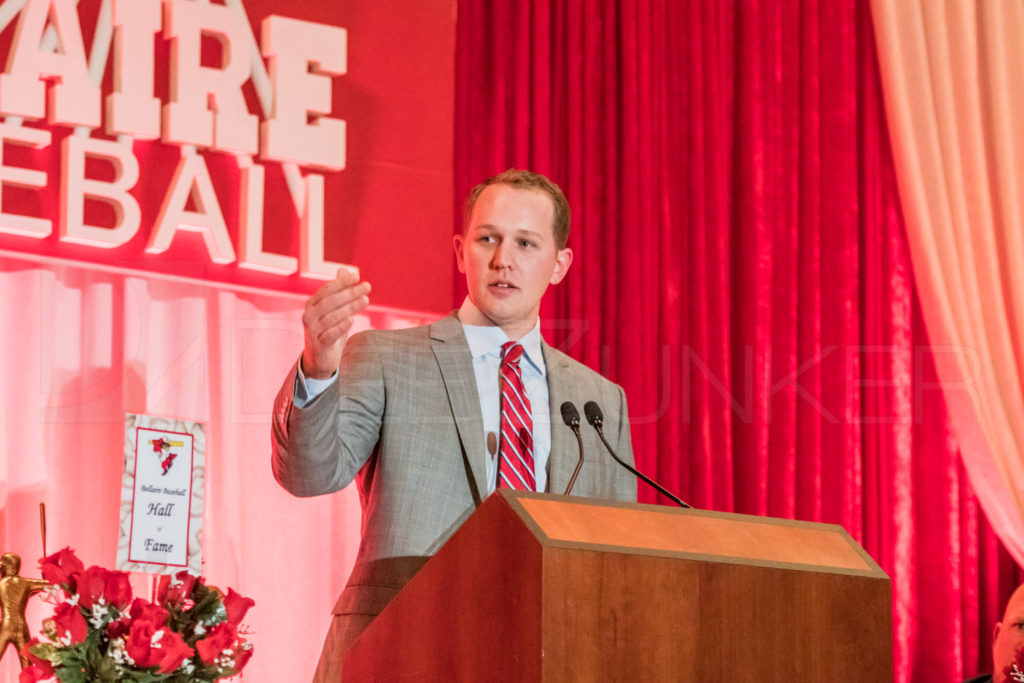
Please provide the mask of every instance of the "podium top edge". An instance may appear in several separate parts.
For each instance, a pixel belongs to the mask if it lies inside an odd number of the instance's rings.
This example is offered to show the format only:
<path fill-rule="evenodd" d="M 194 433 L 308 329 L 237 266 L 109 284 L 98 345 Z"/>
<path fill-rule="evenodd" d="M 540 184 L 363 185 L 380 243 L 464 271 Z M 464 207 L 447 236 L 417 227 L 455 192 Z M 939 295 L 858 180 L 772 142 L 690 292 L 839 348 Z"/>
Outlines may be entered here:
<path fill-rule="evenodd" d="M 500 490 L 499 494 L 543 543 L 550 545 L 585 547 L 606 551 L 618 549 L 631 553 L 648 551 L 656 555 L 675 555 L 681 558 L 696 558 L 845 573 L 889 579 L 874 560 L 840 525 L 742 514 L 540 493 Z"/>

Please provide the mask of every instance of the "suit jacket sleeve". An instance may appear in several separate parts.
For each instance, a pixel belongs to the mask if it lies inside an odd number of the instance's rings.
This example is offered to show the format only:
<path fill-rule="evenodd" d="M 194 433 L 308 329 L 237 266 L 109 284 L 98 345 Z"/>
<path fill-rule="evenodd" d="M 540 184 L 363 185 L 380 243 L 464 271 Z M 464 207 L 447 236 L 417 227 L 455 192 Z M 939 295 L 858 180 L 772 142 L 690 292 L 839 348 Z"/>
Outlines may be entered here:
<path fill-rule="evenodd" d="M 630 426 L 625 393 L 621 386 L 615 385 L 619 395 L 618 431 L 616 448 L 620 458 L 631 465 L 635 466 L 635 459 L 632 446 Z M 619 468 L 620 470 L 613 496 L 618 499 L 633 502 L 637 502 L 637 490 L 638 484 L 637 479 L 623 468 Z"/>
<path fill-rule="evenodd" d="M 272 425 L 272 467 L 275 478 L 287 490 L 296 496 L 311 496 L 334 492 L 348 485 L 375 451 L 380 433 L 385 397 L 382 365 L 370 332 L 355 335 L 347 341 L 339 368 L 338 380 L 303 408 L 297 408 L 293 401 L 297 364 L 292 369 L 276 396 Z"/>

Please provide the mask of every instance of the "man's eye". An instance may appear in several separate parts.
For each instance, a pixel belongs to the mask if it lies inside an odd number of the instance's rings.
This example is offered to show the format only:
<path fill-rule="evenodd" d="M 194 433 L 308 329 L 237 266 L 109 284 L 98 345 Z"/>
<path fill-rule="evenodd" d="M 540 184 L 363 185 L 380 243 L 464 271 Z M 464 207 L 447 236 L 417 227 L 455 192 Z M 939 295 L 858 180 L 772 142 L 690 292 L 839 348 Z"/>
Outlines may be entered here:
<path fill-rule="evenodd" d="M 520 240 L 519 242 L 520 246 L 525 248 L 534 246 L 534 243 L 528 240 Z"/>

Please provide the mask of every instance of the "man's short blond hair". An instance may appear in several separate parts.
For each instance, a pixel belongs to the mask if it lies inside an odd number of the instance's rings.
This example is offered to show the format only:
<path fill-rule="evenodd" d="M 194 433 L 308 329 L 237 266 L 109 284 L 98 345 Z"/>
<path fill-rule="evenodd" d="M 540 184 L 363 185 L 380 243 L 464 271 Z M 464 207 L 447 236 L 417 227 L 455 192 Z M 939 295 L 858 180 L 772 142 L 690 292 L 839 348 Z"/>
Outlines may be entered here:
<path fill-rule="evenodd" d="M 560 187 L 545 176 L 531 171 L 518 169 L 509 169 L 487 179 L 472 189 L 467 198 L 464 209 L 464 227 L 468 227 L 468 222 L 475 204 L 483 190 L 492 185 L 503 184 L 518 189 L 539 191 L 545 193 L 552 201 L 554 212 L 552 229 L 556 248 L 560 250 L 566 248 L 570 230 L 570 211 L 568 203 Z"/>

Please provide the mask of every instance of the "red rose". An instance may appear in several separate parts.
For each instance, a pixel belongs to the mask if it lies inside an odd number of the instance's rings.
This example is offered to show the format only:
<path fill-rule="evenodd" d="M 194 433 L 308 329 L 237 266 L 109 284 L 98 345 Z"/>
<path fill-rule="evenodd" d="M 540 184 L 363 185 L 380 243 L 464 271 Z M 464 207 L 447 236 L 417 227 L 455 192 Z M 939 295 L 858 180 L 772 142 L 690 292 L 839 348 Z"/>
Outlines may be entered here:
<path fill-rule="evenodd" d="M 77 576 L 83 572 L 84 566 L 71 549 L 67 547 L 59 551 L 43 558 L 39 562 L 40 568 L 44 578 L 51 583 L 64 586 L 73 591 L 76 587 Z"/>
<path fill-rule="evenodd" d="M 133 622 L 126 643 L 125 650 L 139 668 L 159 667 L 159 673 L 170 673 L 176 670 L 184 660 L 192 656 L 194 652 L 185 642 L 181 635 L 166 628 L 156 628 L 150 621 L 138 620 Z"/>
<path fill-rule="evenodd" d="M 223 600 L 226 612 L 226 617 L 227 621 L 233 624 L 238 625 L 244 617 L 246 613 L 255 603 L 253 599 L 244 597 L 229 587 L 227 596 Z"/>
<path fill-rule="evenodd" d="M 107 581 L 107 577 L 110 572 L 100 566 L 92 565 L 78 577 L 78 583 L 79 605 L 86 610 L 90 610 L 103 597 Z"/>
<path fill-rule="evenodd" d="M 190 597 L 197 582 L 202 583 L 202 579 L 184 570 L 179 572 L 175 575 L 175 579 L 183 584 L 183 592 L 186 597 Z"/>
<path fill-rule="evenodd" d="M 44 680 L 53 676 L 53 672 L 47 673 L 41 669 L 38 665 L 32 665 L 21 670 L 18 679 L 19 683 L 35 683 Z"/>
<path fill-rule="evenodd" d="M 180 571 L 173 578 L 169 575 L 164 575 L 160 578 L 157 589 L 157 602 L 165 607 L 172 606 L 182 606 L 192 593 L 197 578 L 186 571 Z"/>
<path fill-rule="evenodd" d="M 185 642 L 181 635 L 168 629 L 163 629 L 163 635 L 159 642 L 159 652 L 161 653 L 158 673 L 165 674 L 173 672 L 180 667 L 183 661 L 193 656 L 194 652 Z"/>
<path fill-rule="evenodd" d="M 102 567 L 93 565 L 79 575 L 78 582 L 79 604 L 85 609 L 90 609 L 102 598 L 106 604 L 111 605 L 123 610 L 131 602 L 132 592 L 128 572 L 110 571 Z"/>
<path fill-rule="evenodd" d="M 109 571 L 106 576 L 106 583 L 104 589 L 103 596 L 107 604 L 115 606 L 122 611 L 128 606 L 132 599 L 132 589 L 129 580 L 129 573 L 122 571 Z"/>
<path fill-rule="evenodd" d="M 199 654 L 204 664 L 209 665 L 225 650 L 230 649 L 234 644 L 236 637 L 236 632 L 234 626 L 226 622 L 222 622 L 214 627 L 208 636 L 196 643 L 196 650 Z"/>
<path fill-rule="evenodd" d="M 78 607 L 65 601 L 56 607 L 53 618 L 58 639 L 69 635 L 71 644 L 82 642 L 87 634 L 87 625 Z"/>
<path fill-rule="evenodd" d="M 54 676 L 54 670 L 52 665 L 49 661 L 36 656 L 30 649 L 41 643 L 37 638 L 34 638 L 25 645 L 20 654 L 24 656 L 29 660 L 31 667 L 41 672 L 43 678 Z"/>
<path fill-rule="evenodd" d="M 127 618 L 123 618 L 109 622 L 106 629 L 108 639 L 113 640 L 120 638 L 124 638 L 129 634 L 131 624 Z"/>
<path fill-rule="evenodd" d="M 252 647 L 248 648 L 236 648 L 234 662 L 235 662 L 234 669 L 236 673 L 241 673 L 251 657 L 253 652 Z"/>
<path fill-rule="evenodd" d="M 149 621 L 156 627 L 160 627 L 166 624 L 169 614 L 167 610 L 148 601 L 136 598 L 132 604 L 129 613 L 132 620 L 137 620 L 139 619 Z"/>
<path fill-rule="evenodd" d="M 159 665 L 161 651 L 152 647 L 152 639 L 157 629 L 152 623 L 144 620 L 137 620 L 132 623 L 125 646 L 126 651 L 139 668 L 146 668 Z"/>

